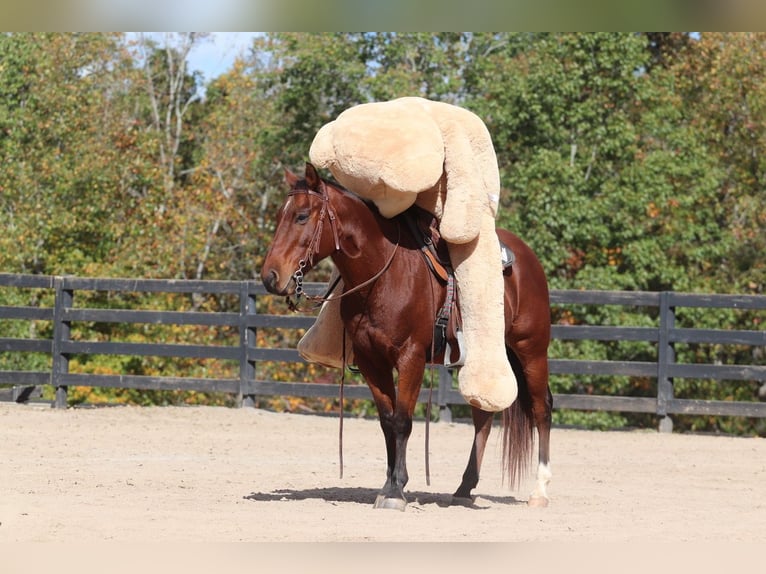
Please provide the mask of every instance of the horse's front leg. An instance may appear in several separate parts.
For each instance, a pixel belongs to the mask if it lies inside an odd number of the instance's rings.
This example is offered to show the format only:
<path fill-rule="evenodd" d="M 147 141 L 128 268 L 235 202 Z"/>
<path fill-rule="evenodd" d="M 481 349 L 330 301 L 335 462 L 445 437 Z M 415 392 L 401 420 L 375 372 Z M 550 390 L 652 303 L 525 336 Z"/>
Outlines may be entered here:
<path fill-rule="evenodd" d="M 375 502 L 375 508 L 385 508 L 405 510 L 407 501 L 404 495 L 404 489 L 409 479 L 406 464 L 407 445 L 412 429 L 412 419 L 425 367 L 401 370 L 397 394 L 394 389 L 393 377 L 389 370 L 373 370 L 367 375 L 360 365 L 370 387 L 378 409 L 380 423 L 385 437 L 387 450 L 387 479 Z"/>
<path fill-rule="evenodd" d="M 422 352 L 418 353 L 416 348 L 412 345 L 400 357 L 397 365 L 397 369 L 399 374 L 398 391 L 393 412 L 387 414 L 388 423 L 393 432 L 394 452 L 393 468 L 385 489 L 377 498 L 375 508 L 392 508 L 400 510 L 404 510 L 406 506 L 406 499 L 404 495 L 404 488 L 409 480 L 406 462 L 407 446 L 412 431 L 414 410 L 417 402 L 425 369 L 425 363 Z"/>
<path fill-rule="evenodd" d="M 396 397 L 396 391 L 391 366 L 370 363 L 365 355 L 357 354 L 357 364 L 365 379 L 372 394 L 378 413 L 380 425 L 384 435 L 386 450 L 386 481 L 375 500 L 375 508 L 388 507 L 398 508 L 403 510 L 406 504 L 403 494 L 403 487 L 398 486 L 400 479 L 397 470 L 397 457 L 398 447 L 401 443 L 400 434 L 397 430 L 395 413 Z M 384 503 L 387 499 L 393 502 Z"/>
<path fill-rule="evenodd" d="M 407 503 L 404 493 L 404 489 L 409 479 L 406 466 L 406 456 L 407 444 L 412 428 L 412 419 L 401 416 L 396 408 L 392 411 L 381 415 L 381 425 L 386 436 L 388 459 L 387 480 L 377 497 L 374 506 L 376 508 L 394 509 L 404 511 Z"/>

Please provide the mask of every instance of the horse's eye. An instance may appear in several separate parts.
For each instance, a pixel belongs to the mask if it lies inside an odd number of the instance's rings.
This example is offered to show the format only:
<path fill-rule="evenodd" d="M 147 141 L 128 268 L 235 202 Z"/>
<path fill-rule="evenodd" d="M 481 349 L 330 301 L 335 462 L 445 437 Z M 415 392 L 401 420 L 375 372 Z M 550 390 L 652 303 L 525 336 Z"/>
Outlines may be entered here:
<path fill-rule="evenodd" d="M 296 213 L 295 220 L 296 224 L 304 224 L 308 221 L 310 213 L 309 211 L 303 211 Z"/>

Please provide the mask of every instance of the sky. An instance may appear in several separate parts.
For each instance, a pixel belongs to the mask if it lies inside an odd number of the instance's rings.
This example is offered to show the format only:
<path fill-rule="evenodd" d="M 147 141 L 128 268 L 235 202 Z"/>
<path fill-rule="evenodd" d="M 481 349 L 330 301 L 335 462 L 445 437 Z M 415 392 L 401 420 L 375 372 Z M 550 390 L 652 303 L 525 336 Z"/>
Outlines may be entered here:
<path fill-rule="evenodd" d="M 191 52 L 188 59 L 189 68 L 193 71 L 197 70 L 203 73 L 205 84 L 230 68 L 236 57 L 247 53 L 253 39 L 258 33 L 254 32 L 216 32 L 211 34 L 210 38 L 199 43 Z"/>

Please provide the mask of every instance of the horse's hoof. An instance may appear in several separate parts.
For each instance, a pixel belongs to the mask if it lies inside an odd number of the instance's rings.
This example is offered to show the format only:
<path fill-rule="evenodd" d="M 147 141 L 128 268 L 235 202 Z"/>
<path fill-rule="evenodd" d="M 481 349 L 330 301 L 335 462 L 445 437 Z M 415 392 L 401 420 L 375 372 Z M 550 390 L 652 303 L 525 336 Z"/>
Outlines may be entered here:
<path fill-rule="evenodd" d="M 456 506 L 473 507 L 475 503 L 475 497 L 471 496 L 464 497 L 462 496 L 453 495 L 451 501 L 451 505 Z"/>
<path fill-rule="evenodd" d="M 374 504 L 374 509 L 389 509 L 398 510 L 403 512 L 406 508 L 406 500 L 397 498 L 389 498 L 382 494 L 378 495 Z"/>
<path fill-rule="evenodd" d="M 529 498 L 527 503 L 529 507 L 536 507 L 541 508 L 549 506 L 549 498 L 542 496 L 535 496 Z"/>

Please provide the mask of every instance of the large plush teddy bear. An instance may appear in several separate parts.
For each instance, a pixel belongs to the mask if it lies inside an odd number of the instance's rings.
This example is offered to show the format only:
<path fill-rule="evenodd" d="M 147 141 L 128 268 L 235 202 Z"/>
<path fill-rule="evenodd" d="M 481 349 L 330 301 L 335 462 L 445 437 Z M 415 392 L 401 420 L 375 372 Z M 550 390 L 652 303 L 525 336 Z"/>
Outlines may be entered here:
<path fill-rule="evenodd" d="M 460 392 L 469 403 L 488 411 L 498 411 L 510 406 L 517 396 L 517 381 L 507 359 L 504 343 L 504 290 L 500 248 L 495 230 L 500 184 L 496 157 L 490 134 L 479 117 L 461 107 L 416 97 L 407 97 L 390 101 L 358 105 L 347 110 L 319 130 L 310 148 L 310 160 L 315 166 L 328 169 L 337 180 L 349 190 L 374 202 L 384 217 L 394 217 L 415 203 L 438 217 L 440 234 L 447 242 L 460 296 L 466 357 L 458 375 Z M 338 307 L 336 302 L 325 304 L 314 325 L 299 342 L 299 352 L 308 360 L 331 365 L 339 365 L 342 332 Z M 354 361 L 349 352 L 345 360 Z"/>

